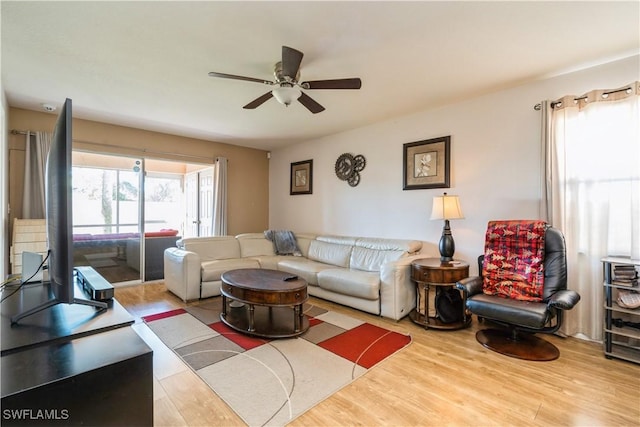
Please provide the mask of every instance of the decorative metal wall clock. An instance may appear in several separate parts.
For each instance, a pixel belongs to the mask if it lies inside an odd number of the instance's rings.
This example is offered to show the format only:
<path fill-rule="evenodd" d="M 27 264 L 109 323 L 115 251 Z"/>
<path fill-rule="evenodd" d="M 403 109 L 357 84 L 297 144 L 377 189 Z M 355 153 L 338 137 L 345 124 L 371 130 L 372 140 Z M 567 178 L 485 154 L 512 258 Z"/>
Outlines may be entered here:
<path fill-rule="evenodd" d="M 362 155 L 358 155 L 354 156 L 349 153 L 344 153 L 337 158 L 335 165 L 335 171 L 336 175 L 340 180 L 347 181 L 350 186 L 354 187 L 358 185 L 360 181 L 360 172 L 366 167 L 366 158 Z"/>

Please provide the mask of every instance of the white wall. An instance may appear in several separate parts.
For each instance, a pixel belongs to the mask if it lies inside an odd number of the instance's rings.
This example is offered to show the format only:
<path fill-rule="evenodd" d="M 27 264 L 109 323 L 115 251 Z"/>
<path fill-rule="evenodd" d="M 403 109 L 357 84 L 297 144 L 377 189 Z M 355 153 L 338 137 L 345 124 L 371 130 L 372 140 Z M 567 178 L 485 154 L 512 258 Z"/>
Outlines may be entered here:
<path fill-rule="evenodd" d="M 425 254 L 438 256 L 437 244 L 441 234 L 443 222 L 429 220 L 433 196 L 446 193 L 459 195 L 465 219 L 450 222 L 456 245 L 456 257 L 471 262 L 471 274 L 478 273 L 474 262 L 482 251 L 487 221 L 494 219 L 539 219 L 540 183 L 540 113 L 532 107 L 543 99 L 555 99 L 568 94 L 580 95 L 595 88 L 616 88 L 639 79 L 640 55 L 608 64 L 550 78 L 458 103 L 280 149 L 271 153 L 270 169 L 269 228 L 343 235 L 414 239 L 426 241 Z M 403 190 L 403 144 L 451 134 L 451 187 L 447 189 Z M 334 167 L 337 156 L 346 152 L 365 155 L 367 167 L 362 171 L 360 185 L 353 187 L 335 177 Z M 289 196 L 290 163 L 313 158 L 313 194 Z"/>

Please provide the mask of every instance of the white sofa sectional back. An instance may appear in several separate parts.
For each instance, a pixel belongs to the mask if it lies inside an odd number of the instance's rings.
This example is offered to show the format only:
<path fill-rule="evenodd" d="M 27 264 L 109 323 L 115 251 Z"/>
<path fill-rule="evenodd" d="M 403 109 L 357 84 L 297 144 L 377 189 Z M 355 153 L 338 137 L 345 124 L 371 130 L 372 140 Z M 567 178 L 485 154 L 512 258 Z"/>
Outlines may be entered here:
<path fill-rule="evenodd" d="M 176 246 L 190 252 L 194 252 L 198 254 L 202 262 L 216 260 L 224 259 L 241 258 L 240 246 L 238 240 L 233 236 L 219 236 L 217 237 L 206 237 L 184 238 L 176 242 Z"/>
<path fill-rule="evenodd" d="M 277 269 L 277 264 L 281 257 L 277 256 L 275 252 L 273 243 L 265 238 L 264 233 L 247 233 L 236 236 L 236 238 L 240 246 L 240 252 L 243 259 L 253 259 L 259 264 L 260 268 Z"/>
<path fill-rule="evenodd" d="M 361 238 L 356 241 L 350 257 L 349 268 L 367 271 L 379 271 L 384 264 L 400 259 L 401 257 L 410 255 L 418 252 L 422 246 L 421 242 L 413 241 L 392 240 L 384 239 Z"/>
<path fill-rule="evenodd" d="M 331 239 L 326 240 L 324 236 L 319 236 L 318 238 L 310 243 L 308 256 L 306 257 L 310 260 L 332 265 L 345 268 L 349 268 L 349 262 L 354 242 L 342 241 Z"/>
<path fill-rule="evenodd" d="M 311 243 L 317 239 L 319 235 L 308 233 L 295 233 L 296 240 L 303 257 L 308 258 Z"/>
<path fill-rule="evenodd" d="M 408 314 L 415 304 L 415 287 L 410 278 L 410 265 L 422 248 L 421 241 L 402 240 L 296 233 L 295 237 L 302 256 L 292 256 L 276 255 L 272 242 L 266 239 L 263 233 L 247 233 L 236 236 L 229 236 L 183 239 L 177 243 L 178 248 L 170 248 L 165 251 L 165 283 L 168 289 L 184 300 L 220 295 L 221 276 L 224 271 L 239 268 L 266 268 L 287 271 L 307 280 L 309 284 L 309 294 L 368 312 L 398 320 Z"/>
<path fill-rule="evenodd" d="M 240 247 L 240 256 L 244 258 L 249 257 L 272 256 L 276 256 L 272 242 L 266 240 L 262 233 L 244 233 L 246 234 L 241 234 L 235 237 Z"/>

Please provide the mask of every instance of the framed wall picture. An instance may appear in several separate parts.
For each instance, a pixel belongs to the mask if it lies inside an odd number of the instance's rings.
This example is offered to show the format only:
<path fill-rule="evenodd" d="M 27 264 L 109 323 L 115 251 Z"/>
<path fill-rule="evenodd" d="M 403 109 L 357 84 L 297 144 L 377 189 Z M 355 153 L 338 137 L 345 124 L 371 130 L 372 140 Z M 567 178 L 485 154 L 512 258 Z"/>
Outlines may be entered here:
<path fill-rule="evenodd" d="M 291 162 L 290 179 L 290 195 L 312 194 L 313 166 L 313 159 L 292 163 Z"/>
<path fill-rule="evenodd" d="M 437 138 L 409 143 L 403 144 L 403 190 L 438 188 L 450 188 L 450 136 L 446 136 Z"/>

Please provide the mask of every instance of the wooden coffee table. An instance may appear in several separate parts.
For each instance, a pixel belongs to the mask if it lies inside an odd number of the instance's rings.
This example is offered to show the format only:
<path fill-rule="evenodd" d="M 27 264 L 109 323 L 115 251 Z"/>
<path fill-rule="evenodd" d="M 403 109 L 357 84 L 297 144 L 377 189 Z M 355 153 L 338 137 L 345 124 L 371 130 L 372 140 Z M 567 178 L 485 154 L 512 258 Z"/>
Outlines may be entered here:
<path fill-rule="evenodd" d="M 225 272 L 221 275 L 222 311 L 220 317 L 223 322 L 236 331 L 255 336 L 270 338 L 282 338 L 299 336 L 308 330 L 309 322 L 302 312 L 303 303 L 308 300 L 307 282 L 289 273 L 275 270 L 263 269 L 238 269 Z"/>

